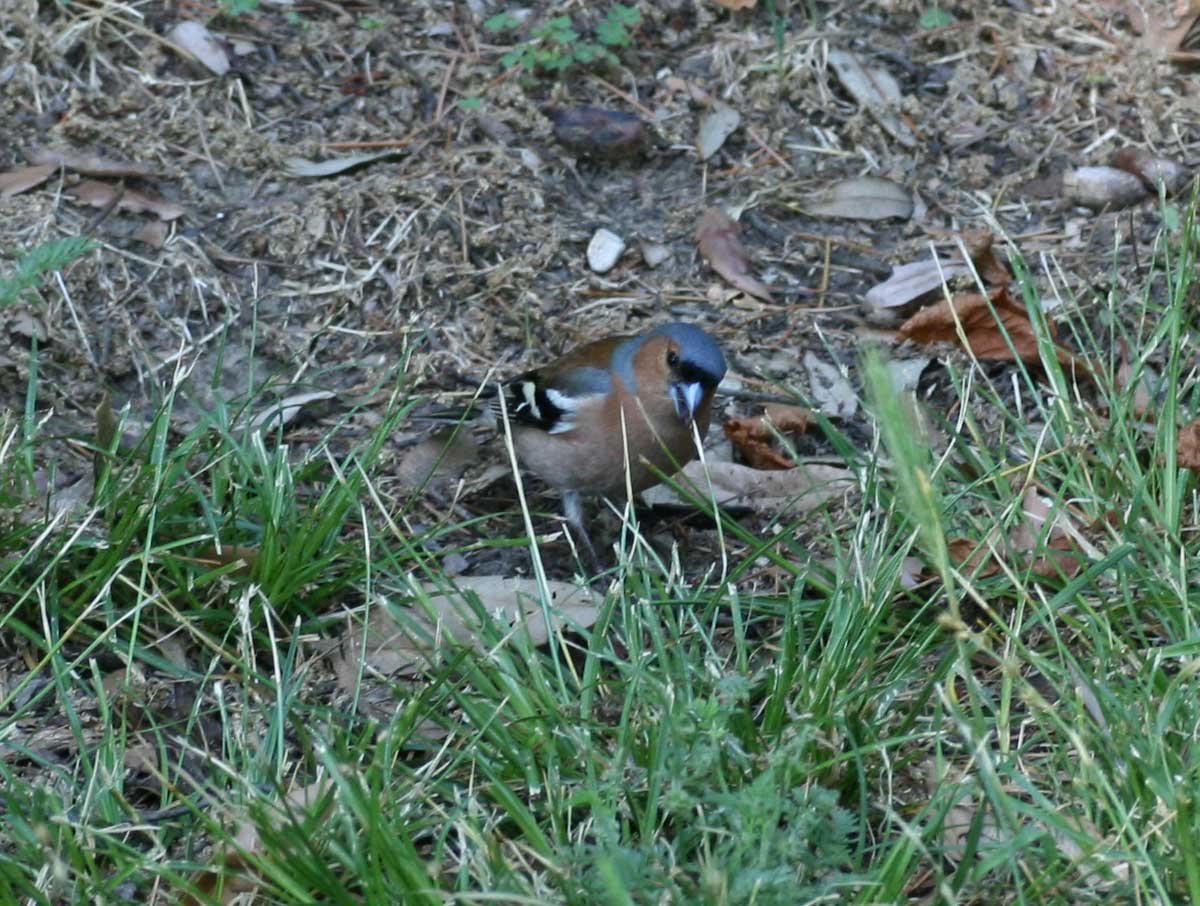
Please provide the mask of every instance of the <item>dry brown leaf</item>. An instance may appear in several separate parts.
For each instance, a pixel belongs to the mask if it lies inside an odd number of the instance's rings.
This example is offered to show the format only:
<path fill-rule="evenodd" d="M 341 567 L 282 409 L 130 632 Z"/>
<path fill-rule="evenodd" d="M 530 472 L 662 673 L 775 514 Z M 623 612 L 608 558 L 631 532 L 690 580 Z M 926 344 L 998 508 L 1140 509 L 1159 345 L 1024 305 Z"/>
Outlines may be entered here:
<path fill-rule="evenodd" d="M 44 148 L 35 150 L 28 155 L 31 163 L 63 168 L 67 170 L 91 176 L 115 178 L 133 177 L 150 178 L 162 175 L 160 171 L 149 165 L 127 162 L 92 154 L 80 153 Z"/>
<path fill-rule="evenodd" d="M 164 245 L 169 233 L 169 228 L 165 222 L 160 220 L 151 220 L 146 222 L 133 234 L 132 239 L 142 242 L 155 248 L 160 248 Z"/>
<path fill-rule="evenodd" d="M 714 270 L 727 281 L 741 291 L 765 301 L 773 301 L 770 288 L 748 274 L 749 258 L 738 237 L 738 224 L 719 208 L 709 208 L 701 216 L 694 235 L 700 252 Z"/>
<path fill-rule="evenodd" d="M 534 644 L 544 644 L 551 636 L 537 581 L 499 576 L 459 577 L 452 592 L 428 583 L 420 588 L 432 613 L 418 600 L 395 616 L 382 604 L 372 609 L 365 632 L 359 627 L 352 628 L 334 665 L 340 686 L 347 690 L 354 689 L 362 666 L 383 674 L 414 674 L 427 665 L 438 663 L 442 653 L 449 653 L 453 646 L 468 645 L 482 651 L 489 641 L 481 637 L 479 615 L 466 598 L 470 593 L 477 597 L 484 612 L 496 621 L 521 628 Z M 552 600 L 548 603 L 555 631 L 564 628 L 587 628 L 596 621 L 599 601 L 590 589 L 568 583 L 551 581 L 545 584 Z"/>
<path fill-rule="evenodd" d="M 900 335 L 919 343 L 957 342 L 960 340 L 955 318 L 961 323 L 968 346 L 977 358 L 998 361 L 1014 361 L 1013 349 L 1020 359 L 1028 364 L 1040 363 L 1037 339 L 1025 307 L 1012 298 L 1006 286 L 999 286 L 989 294 L 995 313 L 990 310 L 985 297 L 979 294 L 962 294 L 950 301 L 944 300 L 922 310 L 900 326 Z M 1011 349 L 997 321 L 998 316 L 1013 344 Z M 1048 317 L 1047 322 L 1052 337 L 1056 335 L 1056 327 Z M 1065 355 L 1070 362 L 1070 355 L 1060 351 L 1060 362 Z"/>
<path fill-rule="evenodd" d="M 1191 171 L 1184 165 L 1174 160 L 1158 156 L 1142 149 L 1127 147 L 1115 152 L 1111 159 L 1112 166 L 1132 174 L 1137 177 L 1157 196 L 1161 183 L 1166 195 L 1174 195 L 1183 189 L 1191 180 Z"/>
<path fill-rule="evenodd" d="M 44 182 L 56 171 L 57 167 L 50 164 L 22 167 L 9 171 L 0 174 L 0 198 L 9 198 L 33 188 Z"/>
<path fill-rule="evenodd" d="M 710 0 L 715 4 L 724 8 L 732 10 L 751 9 L 756 6 L 757 0 Z"/>
<path fill-rule="evenodd" d="M 1055 509 L 1051 500 L 1040 495 L 1033 485 L 1026 488 L 1022 503 L 1022 517 L 1010 532 L 1009 541 L 1014 550 L 1025 553 L 1033 553 L 1039 548 L 1038 539 L 1045 533 L 1044 553 L 1031 563 L 1030 570 L 1034 575 L 1045 578 L 1063 575 L 1070 578 L 1077 574 L 1082 567 L 1082 560 L 1072 536 L 1078 536 L 1066 513 Z M 1051 523 L 1048 531 L 1043 530 L 1047 522 Z"/>
<path fill-rule="evenodd" d="M 1025 556 L 1021 569 L 1027 568 L 1033 576 L 1040 578 L 1075 577 L 1083 566 L 1082 547 L 1092 550 L 1064 510 L 1055 508 L 1050 500 L 1041 496 L 1033 485 L 1026 488 L 1022 501 L 1022 513 L 1008 535 L 1008 548 L 1013 554 L 1027 555 L 1045 551 L 1031 561 Z M 959 537 L 947 541 L 950 557 L 960 571 L 968 572 L 982 578 L 997 574 L 1001 569 L 988 545 Z M 1047 521 L 1052 522 L 1043 544 L 1038 544 Z"/>
<path fill-rule="evenodd" d="M 771 443 L 778 433 L 802 433 L 807 430 L 812 414 L 810 410 L 798 406 L 773 404 L 766 407 L 762 416 L 732 418 L 723 425 L 724 432 L 738 449 L 745 464 L 754 468 L 768 470 L 790 469 L 797 465 L 790 458 L 772 448 Z"/>
<path fill-rule="evenodd" d="M 929 258 L 913 263 L 896 266 L 887 280 L 871 288 L 866 294 L 866 303 L 877 309 L 901 307 L 942 286 L 944 282 L 969 271 L 959 253 L 945 262 Z M 1013 281 L 1011 271 L 994 250 L 994 236 L 989 229 L 964 231 L 962 235 L 963 244 L 976 271 L 985 285 L 1002 285 Z"/>
<path fill-rule="evenodd" d="M 220 870 L 201 869 L 191 877 L 191 887 L 201 895 L 199 899 L 190 892 L 183 892 L 178 901 L 184 906 L 194 906 L 215 900 L 225 906 L 234 903 L 242 894 L 253 893 L 261 886 L 262 881 L 255 872 L 252 857 L 261 853 L 263 849 L 257 824 L 247 816 L 242 821 L 234 837 L 232 845 L 215 849 L 210 857 L 210 863 L 219 866 Z M 282 828 L 319 822 L 327 815 L 333 804 L 333 798 L 327 795 L 333 783 L 327 778 L 289 792 L 282 803 L 270 803 L 263 816 Z M 327 805 L 318 813 L 317 808 L 324 800 Z"/>
<path fill-rule="evenodd" d="M 126 188 L 116 203 L 119 209 L 135 213 L 149 212 L 158 216 L 161 220 L 168 221 L 176 219 L 184 213 L 182 206 L 166 200 L 161 196 L 151 192 Z M 117 186 L 93 180 L 83 180 L 66 188 L 65 193 L 79 202 L 95 207 L 102 208 L 112 203 L 117 196 Z"/>
<path fill-rule="evenodd" d="M 1180 428 L 1177 437 L 1177 462 L 1179 467 L 1200 473 L 1200 418 Z"/>
<path fill-rule="evenodd" d="M 983 229 L 974 231 L 964 231 L 962 239 L 971 261 L 983 282 L 989 286 L 1006 285 L 1014 279 L 1010 269 L 996 254 L 994 247 L 994 234 L 989 230 Z"/>

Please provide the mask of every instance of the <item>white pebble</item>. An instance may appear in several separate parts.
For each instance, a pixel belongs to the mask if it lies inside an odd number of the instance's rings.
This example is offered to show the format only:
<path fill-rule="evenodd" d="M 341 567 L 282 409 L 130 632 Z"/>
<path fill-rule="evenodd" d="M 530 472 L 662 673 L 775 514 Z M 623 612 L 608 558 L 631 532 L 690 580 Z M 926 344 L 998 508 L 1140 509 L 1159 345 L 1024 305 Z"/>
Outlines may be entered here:
<path fill-rule="evenodd" d="M 609 230 L 602 228 L 596 231 L 589 243 L 587 249 L 587 260 L 590 268 L 597 273 L 604 273 L 610 270 L 616 263 L 625 247 L 625 242 L 618 236 Z"/>

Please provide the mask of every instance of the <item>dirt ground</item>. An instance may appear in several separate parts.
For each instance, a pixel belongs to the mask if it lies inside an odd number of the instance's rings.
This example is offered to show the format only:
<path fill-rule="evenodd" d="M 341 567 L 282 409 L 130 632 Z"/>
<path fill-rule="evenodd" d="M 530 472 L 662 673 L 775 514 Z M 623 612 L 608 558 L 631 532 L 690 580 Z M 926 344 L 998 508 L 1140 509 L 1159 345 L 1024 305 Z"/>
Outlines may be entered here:
<path fill-rule="evenodd" d="M 88 437 L 103 393 L 130 407 L 130 431 L 149 419 L 173 382 L 181 381 L 180 428 L 219 395 L 233 401 L 329 392 L 290 427 L 288 442 L 303 445 L 405 359 L 412 391 L 461 391 L 488 374 L 514 374 L 583 340 L 672 318 L 699 322 L 720 338 L 743 398 L 724 401 L 720 416 L 758 411 L 746 398 L 789 388 L 866 438 L 861 408 L 821 398 L 813 375 L 855 384 L 857 351 L 865 338 L 892 342 L 904 311 L 871 310 L 863 295 L 896 267 L 937 252 L 950 257 L 962 231 L 986 227 L 1009 236 L 1029 262 L 1045 297 L 1130 292 L 1160 224 L 1155 202 L 1096 212 L 1065 200 L 1061 175 L 1135 146 L 1187 164 L 1195 160 L 1200 128 L 1196 74 L 1152 48 L 1133 5 L 958 4 L 929 29 L 912 3 L 781 4 L 734 12 L 704 1 L 648 3 L 617 68 L 576 67 L 559 76 L 501 69 L 497 59 L 529 32 L 491 33 L 482 24 L 505 7 L 483 3 L 270 3 L 232 17 L 205 3 L 22 2 L 0 22 L 1 171 L 18 168 L 46 150 L 136 163 L 144 176 L 82 176 L 68 167 L 37 188 L 0 199 L 0 246 L 10 258 L 46 240 L 88 231 L 103 245 L 25 301 L 0 313 L 0 404 L 16 412 L 25 405 L 32 338 L 37 340 L 39 414 L 60 437 Z M 585 105 L 637 114 L 654 136 L 646 157 L 596 162 L 556 143 L 546 111 Z M 776 290 L 770 302 L 737 293 L 696 254 L 695 222 L 712 205 L 738 213 L 753 272 Z M 912 193 L 912 216 L 871 221 L 811 214 L 811 202 L 840 180 L 864 175 L 888 178 Z M 899 83 L 898 132 L 851 95 L 829 64 L 831 51 L 845 51 Z M 182 207 L 182 217 L 84 205 L 72 197 L 87 179 L 154 193 Z M 224 45 L 232 69 L 220 79 L 163 37 L 187 18 L 205 22 Z M 736 109 L 741 123 L 710 158 L 699 159 L 696 132 L 714 102 Z M 65 442 L 44 447 L 58 489 L 68 487 L 91 471 L 86 450 Z M 394 153 L 330 177 L 294 178 L 286 163 L 381 151 Z M 601 226 L 627 242 L 617 266 L 601 275 L 588 268 L 585 247 Z M 535 10 L 526 22 L 567 14 L 584 36 L 598 25 L 603 5 L 567 2 Z M 497 478 L 467 507 L 500 507 L 511 489 Z M 644 240 L 667 246 L 666 260 L 651 268 L 639 249 Z M 916 365 L 927 392 L 937 380 L 938 358 Z M 889 351 L 896 361 L 930 354 L 906 344 Z M 415 425 L 390 454 L 398 458 L 425 428 Z M 800 453 L 821 454 L 820 441 L 802 440 Z M 1171 23 L 1170 9 L 1154 7 L 1151 19 Z"/>

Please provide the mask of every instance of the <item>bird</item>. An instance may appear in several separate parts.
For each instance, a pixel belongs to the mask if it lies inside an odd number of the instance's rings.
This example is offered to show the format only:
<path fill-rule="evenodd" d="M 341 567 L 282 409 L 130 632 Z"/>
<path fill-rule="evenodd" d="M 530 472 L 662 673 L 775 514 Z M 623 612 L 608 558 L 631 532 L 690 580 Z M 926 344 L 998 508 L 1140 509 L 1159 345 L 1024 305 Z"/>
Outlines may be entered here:
<path fill-rule="evenodd" d="M 638 334 L 612 336 L 579 345 L 557 360 L 500 383 L 491 410 L 509 419 L 518 466 L 536 475 L 561 494 L 566 522 L 575 532 L 598 573 L 599 561 L 584 523 L 582 497 L 593 496 L 623 499 L 627 492 L 637 494 L 673 474 L 697 456 L 697 434 L 701 442 L 709 429 L 714 394 L 726 371 L 726 359 L 714 338 L 699 326 L 675 321 Z"/>

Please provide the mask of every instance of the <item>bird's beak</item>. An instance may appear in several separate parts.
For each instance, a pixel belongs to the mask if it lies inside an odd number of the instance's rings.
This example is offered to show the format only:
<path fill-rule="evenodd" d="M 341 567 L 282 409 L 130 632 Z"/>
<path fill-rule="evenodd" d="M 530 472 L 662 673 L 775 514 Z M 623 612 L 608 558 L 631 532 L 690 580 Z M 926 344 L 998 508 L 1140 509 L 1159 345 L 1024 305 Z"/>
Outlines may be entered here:
<path fill-rule="evenodd" d="M 694 418 L 703 396 L 703 386 L 697 382 L 690 383 L 675 383 L 671 385 L 670 394 L 675 406 L 678 417 L 686 424 L 690 424 Z"/>

